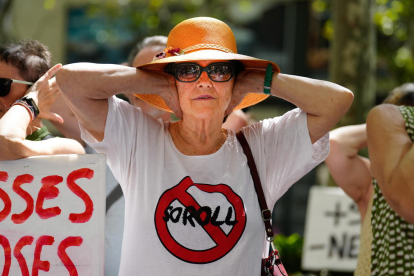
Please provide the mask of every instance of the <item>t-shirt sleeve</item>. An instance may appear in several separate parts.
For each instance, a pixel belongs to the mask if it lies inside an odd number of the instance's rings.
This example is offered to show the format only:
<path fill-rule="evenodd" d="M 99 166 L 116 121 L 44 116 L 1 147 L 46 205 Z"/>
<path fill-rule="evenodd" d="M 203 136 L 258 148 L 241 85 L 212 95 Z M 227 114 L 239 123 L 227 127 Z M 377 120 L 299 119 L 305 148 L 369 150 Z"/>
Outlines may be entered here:
<path fill-rule="evenodd" d="M 125 101 L 114 96 L 108 99 L 108 111 L 104 134 L 104 138 L 101 142 L 97 141 L 80 123 L 81 134 L 81 138 L 91 147 L 99 153 L 104 153 L 107 157 L 107 162 L 115 177 L 122 186 L 125 183 L 129 183 L 128 179 L 129 175 L 127 171 L 137 159 L 135 155 L 137 154 L 136 147 L 142 143 L 143 137 L 147 132 L 148 122 L 145 114 L 139 109 L 134 107 Z"/>
<path fill-rule="evenodd" d="M 244 129 L 244 132 L 251 148 L 257 165 L 268 204 L 273 204 L 297 181 L 317 165 L 325 160 L 329 152 L 329 132 L 324 136 L 312 145 L 307 125 L 307 113 L 297 108 L 279 117 L 262 121 Z"/>

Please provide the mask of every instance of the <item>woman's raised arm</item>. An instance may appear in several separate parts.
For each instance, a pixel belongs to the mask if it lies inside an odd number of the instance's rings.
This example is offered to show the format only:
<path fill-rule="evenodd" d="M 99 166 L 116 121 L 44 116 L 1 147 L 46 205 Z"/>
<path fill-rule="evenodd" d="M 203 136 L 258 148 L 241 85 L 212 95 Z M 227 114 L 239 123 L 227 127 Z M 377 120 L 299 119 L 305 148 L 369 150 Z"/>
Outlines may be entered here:
<path fill-rule="evenodd" d="M 339 85 L 330 82 L 291 75 L 273 73 L 271 88 L 271 95 L 284 99 L 292 103 L 308 114 L 308 127 L 311 140 L 313 144 L 326 134 L 329 130 L 333 128 L 340 119 L 347 111 L 351 105 L 353 100 L 353 93 L 349 90 Z M 257 70 L 245 70 L 239 74 L 235 84 L 232 100 L 226 112 L 228 115 L 248 92 L 253 93 L 263 93 L 265 72 Z"/>
<path fill-rule="evenodd" d="M 368 147 L 371 163 L 371 172 L 377 181 L 382 193 L 386 200 L 393 210 L 410 223 L 414 223 L 414 181 L 412 176 L 414 160 L 414 149 L 413 144 L 405 129 L 405 121 L 396 105 L 383 104 L 372 109 L 369 114 L 367 120 Z"/>
<path fill-rule="evenodd" d="M 156 74 L 152 72 L 119 65 L 83 63 L 64 65 L 58 72 L 56 76 L 57 82 L 61 90 L 66 101 L 82 125 L 99 141 L 103 141 L 108 109 L 108 98 L 119 93 L 132 94 L 157 94 L 164 98 L 174 111 L 178 109 L 178 97 L 175 88 L 174 78 L 170 75 L 161 73 Z"/>

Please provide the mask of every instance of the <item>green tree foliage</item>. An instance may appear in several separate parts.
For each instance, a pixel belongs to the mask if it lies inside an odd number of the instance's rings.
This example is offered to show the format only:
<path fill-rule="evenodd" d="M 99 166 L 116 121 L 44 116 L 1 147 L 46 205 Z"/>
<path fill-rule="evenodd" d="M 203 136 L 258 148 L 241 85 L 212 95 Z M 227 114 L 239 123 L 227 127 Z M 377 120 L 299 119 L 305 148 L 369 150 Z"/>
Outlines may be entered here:
<path fill-rule="evenodd" d="M 301 271 L 300 270 L 302 254 L 303 242 L 303 238 L 298 234 L 296 233 L 289 236 L 286 236 L 282 234 L 275 235 L 274 246 L 278 250 L 281 257 L 282 262 L 286 270 L 289 274 Z"/>
<path fill-rule="evenodd" d="M 377 55 L 378 67 L 377 86 L 378 94 L 384 98 L 393 88 L 407 82 L 414 82 L 414 0 L 376 0 L 377 5 L 374 17 L 374 21 L 377 28 Z M 329 11 L 333 0 L 313 0 L 312 5 L 313 10 L 320 13 Z M 322 36 L 328 40 L 332 39 L 334 31 L 332 21 L 328 20 L 324 25 L 322 31 Z"/>
<path fill-rule="evenodd" d="M 163 35 L 168 35 L 168 33 L 175 25 L 184 20 L 192 17 L 201 16 L 211 16 L 223 20 L 227 20 L 225 5 L 225 1 L 213 0 L 144 0 L 109 0 L 105 2 L 97 2 L 88 6 L 88 16 L 93 17 L 104 16 L 109 20 L 115 21 L 121 18 L 128 18 L 129 26 L 137 35 L 140 39 L 147 36 L 156 34 Z"/>
<path fill-rule="evenodd" d="M 391 73 L 395 83 L 383 83 L 387 86 L 387 92 L 394 87 L 406 82 L 414 82 L 414 0 L 376 0 L 378 6 L 374 18 L 375 22 L 378 27 L 378 44 L 379 66 Z"/>

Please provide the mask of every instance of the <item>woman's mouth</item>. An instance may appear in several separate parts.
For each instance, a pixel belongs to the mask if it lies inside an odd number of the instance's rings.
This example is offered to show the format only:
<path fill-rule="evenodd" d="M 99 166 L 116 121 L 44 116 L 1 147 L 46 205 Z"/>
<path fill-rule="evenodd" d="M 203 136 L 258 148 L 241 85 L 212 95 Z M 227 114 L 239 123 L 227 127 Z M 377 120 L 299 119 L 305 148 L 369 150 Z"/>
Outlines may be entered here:
<path fill-rule="evenodd" d="M 205 100 L 216 99 L 210 95 L 206 94 L 207 95 L 201 95 L 194 99 L 195 100 Z"/>

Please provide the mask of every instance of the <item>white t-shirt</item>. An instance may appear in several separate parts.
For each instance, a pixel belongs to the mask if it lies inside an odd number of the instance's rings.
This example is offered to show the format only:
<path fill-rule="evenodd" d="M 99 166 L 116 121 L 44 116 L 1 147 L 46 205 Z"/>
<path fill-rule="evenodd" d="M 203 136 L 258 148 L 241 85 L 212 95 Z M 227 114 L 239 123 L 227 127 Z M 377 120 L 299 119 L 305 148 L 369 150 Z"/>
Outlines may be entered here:
<path fill-rule="evenodd" d="M 267 253 L 267 244 L 257 196 L 244 153 L 234 133 L 229 131 L 228 138 L 221 148 L 213 154 L 201 156 L 186 156 L 177 150 L 168 131 L 168 125 L 155 120 L 138 109 L 119 99 L 113 97 L 108 100 L 109 108 L 103 142 L 98 142 L 82 127 L 82 138 L 97 151 L 106 154 L 108 164 L 122 187 L 125 197 L 125 223 L 121 262 L 119 276 L 138 275 L 203 275 L 207 276 L 224 275 L 260 275 L 260 267 L 261 257 Z M 269 208 L 283 195 L 290 186 L 326 158 L 329 150 L 328 134 L 312 145 L 310 139 L 307 126 L 307 115 L 302 111 L 296 108 L 281 117 L 265 120 L 244 128 L 243 131 L 250 145 L 259 173 Z"/>

